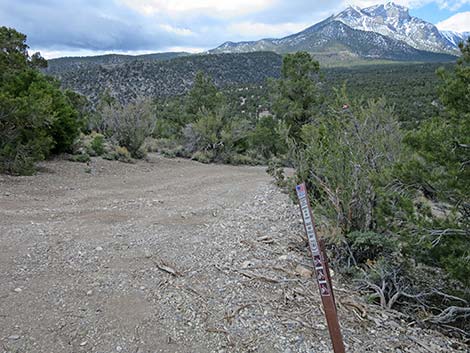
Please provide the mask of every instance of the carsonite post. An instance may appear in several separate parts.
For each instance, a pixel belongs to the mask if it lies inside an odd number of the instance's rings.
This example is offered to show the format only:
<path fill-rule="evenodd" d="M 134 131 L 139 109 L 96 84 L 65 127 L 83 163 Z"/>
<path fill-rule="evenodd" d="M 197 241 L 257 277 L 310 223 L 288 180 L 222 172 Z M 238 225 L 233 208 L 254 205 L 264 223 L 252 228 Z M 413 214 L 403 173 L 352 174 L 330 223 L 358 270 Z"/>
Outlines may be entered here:
<path fill-rule="evenodd" d="M 308 239 L 313 260 L 313 265 L 318 284 L 329 332 L 333 347 L 334 353 L 345 353 L 345 349 L 339 323 L 333 292 L 333 288 L 329 272 L 326 255 L 322 247 L 316 231 L 312 212 L 309 201 L 305 183 L 296 186 L 296 191 L 298 198 L 304 226 Z"/>

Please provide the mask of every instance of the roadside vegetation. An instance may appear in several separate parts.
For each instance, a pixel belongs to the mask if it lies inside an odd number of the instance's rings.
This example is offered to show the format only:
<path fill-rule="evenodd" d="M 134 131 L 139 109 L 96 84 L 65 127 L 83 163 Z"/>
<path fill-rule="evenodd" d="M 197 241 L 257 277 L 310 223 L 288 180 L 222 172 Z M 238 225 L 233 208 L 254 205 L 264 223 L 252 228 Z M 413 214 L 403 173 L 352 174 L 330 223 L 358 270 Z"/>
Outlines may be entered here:
<path fill-rule="evenodd" d="M 406 313 L 410 319 L 470 338 L 470 231 L 469 226 L 470 204 L 469 175 L 470 145 L 470 41 L 461 46 L 462 56 L 451 70 L 438 71 L 441 82 L 438 88 L 440 108 L 436 114 L 423 118 L 415 128 L 402 124 L 385 98 L 369 99 L 351 98 L 346 86 L 335 90 L 336 95 L 322 102 L 314 92 L 320 90 L 314 79 L 306 86 L 305 77 L 315 77 L 318 71 L 317 65 L 303 53 L 288 55 L 284 61 L 283 73 L 276 90 L 282 104 L 273 105 L 275 116 L 286 124 L 289 132 L 287 138 L 288 162 L 296 169 L 295 177 L 285 179 L 280 168 L 270 168 L 279 183 L 292 192 L 295 184 L 306 180 L 315 215 L 327 240 L 334 266 L 342 275 L 351 280 L 375 302 L 387 310 L 396 309 Z M 309 92 L 297 98 L 295 92 Z"/>
<path fill-rule="evenodd" d="M 396 97 L 367 93 L 366 86 L 355 82 L 325 87 L 327 81 L 318 63 L 306 52 L 285 55 L 280 78 L 254 87 L 237 87 L 221 90 L 202 72 L 196 73 L 191 90 L 185 95 L 167 98 L 137 98 L 125 105 L 105 89 L 97 104 L 92 104 L 84 97 L 73 92 L 61 90 L 58 82 L 40 71 L 47 63 L 39 54 L 29 55 L 25 36 L 12 29 L 0 27 L 0 172 L 18 175 L 34 174 L 36 162 L 65 152 L 73 162 L 87 162 L 94 156 L 126 162 L 144 158 L 148 152 L 158 152 L 166 156 L 191 158 L 203 163 L 265 164 L 280 186 L 291 192 L 295 183 L 306 181 L 316 218 L 326 238 L 333 265 L 340 274 L 354 283 L 374 302 L 388 310 L 396 309 L 405 313 L 408 318 L 470 338 L 470 234 L 469 227 L 470 205 L 469 195 L 470 125 L 470 41 L 461 46 L 462 56 L 456 64 L 440 70 L 435 77 L 439 84 L 431 87 L 422 79 L 423 106 L 407 103 L 395 110 Z M 295 175 L 287 179 L 283 172 L 285 166 L 294 167 Z M 405 93 L 417 88 L 406 87 Z"/>
<path fill-rule="evenodd" d="M 47 62 L 37 53 L 29 56 L 25 42 L 26 36 L 12 29 L 1 27 L 0 34 L 0 171 L 15 174 L 33 174 L 35 162 L 56 154 L 70 151 L 75 140 L 78 136 L 83 121 L 81 116 L 72 105 L 76 95 L 72 92 L 60 90 L 58 82 L 42 74 L 38 69 L 46 66 Z"/>

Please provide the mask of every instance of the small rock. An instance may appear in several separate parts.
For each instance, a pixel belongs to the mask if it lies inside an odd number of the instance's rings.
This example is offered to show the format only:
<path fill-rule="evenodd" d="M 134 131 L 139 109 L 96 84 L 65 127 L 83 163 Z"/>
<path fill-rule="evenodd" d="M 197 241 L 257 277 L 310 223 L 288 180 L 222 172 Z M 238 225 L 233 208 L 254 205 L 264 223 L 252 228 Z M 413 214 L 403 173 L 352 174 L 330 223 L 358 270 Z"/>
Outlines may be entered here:
<path fill-rule="evenodd" d="M 246 269 L 253 266 L 254 264 L 250 261 L 245 261 L 241 264 L 241 268 Z"/>
<path fill-rule="evenodd" d="M 80 346 L 85 346 L 87 343 L 87 341 L 84 341 L 80 343 Z"/>
<path fill-rule="evenodd" d="M 15 287 L 14 292 L 18 293 L 22 292 L 22 289 L 18 287 L 19 288 L 16 288 Z"/>
<path fill-rule="evenodd" d="M 288 259 L 288 255 L 282 255 L 277 258 L 281 261 L 286 261 Z"/>
<path fill-rule="evenodd" d="M 16 340 L 20 339 L 20 335 L 12 335 L 7 338 L 10 340 Z"/>
<path fill-rule="evenodd" d="M 104 249 L 100 246 L 99 246 L 94 249 L 97 251 L 101 251 Z"/>
<path fill-rule="evenodd" d="M 116 349 L 117 352 L 121 352 L 123 349 L 121 346 L 117 346 Z"/>
<path fill-rule="evenodd" d="M 313 272 L 309 269 L 299 264 L 299 265 L 296 266 L 295 271 L 295 272 L 303 278 L 311 278 Z"/>
<path fill-rule="evenodd" d="M 145 258 L 150 258 L 152 257 L 152 253 L 148 250 L 145 250 L 144 254 Z"/>
<path fill-rule="evenodd" d="M 87 296 L 90 296 L 94 293 L 92 292 L 94 291 L 91 290 L 87 291 L 86 295 L 87 293 Z"/>

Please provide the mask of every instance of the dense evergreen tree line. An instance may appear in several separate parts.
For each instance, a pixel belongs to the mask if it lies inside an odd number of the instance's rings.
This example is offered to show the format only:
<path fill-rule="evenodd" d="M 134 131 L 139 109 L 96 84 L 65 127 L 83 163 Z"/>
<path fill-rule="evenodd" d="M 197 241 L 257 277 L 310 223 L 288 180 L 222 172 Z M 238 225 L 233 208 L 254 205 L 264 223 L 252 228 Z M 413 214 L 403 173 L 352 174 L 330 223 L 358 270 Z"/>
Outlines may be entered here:
<path fill-rule="evenodd" d="M 65 152 L 69 150 L 78 135 L 81 124 L 80 115 L 73 106 L 76 95 L 71 92 L 60 91 L 58 82 L 40 72 L 39 68 L 45 67 L 48 63 L 37 53 L 31 56 L 27 52 L 26 36 L 10 28 L 0 27 L 0 171 L 16 174 L 30 174 L 34 172 L 34 163 L 52 154 Z"/>

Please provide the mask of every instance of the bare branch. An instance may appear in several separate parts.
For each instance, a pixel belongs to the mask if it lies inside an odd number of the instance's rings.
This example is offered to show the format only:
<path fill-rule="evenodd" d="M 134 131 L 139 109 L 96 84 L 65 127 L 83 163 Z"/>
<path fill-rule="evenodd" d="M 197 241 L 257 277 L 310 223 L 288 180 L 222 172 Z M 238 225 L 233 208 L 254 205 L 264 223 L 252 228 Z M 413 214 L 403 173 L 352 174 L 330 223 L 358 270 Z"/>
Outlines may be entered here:
<path fill-rule="evenodd" d="M 441 324 L 447 324 L 455 322 L 458 320 L 464 320 L 470 318 L 470 307 L 461 307 L 451 306 L 443 311 L 438 315 L 431 318 L 430 321 L 434 323 Z"/>

